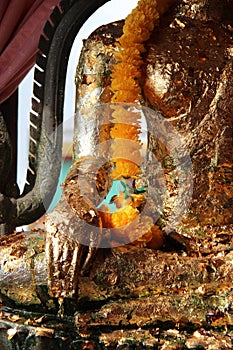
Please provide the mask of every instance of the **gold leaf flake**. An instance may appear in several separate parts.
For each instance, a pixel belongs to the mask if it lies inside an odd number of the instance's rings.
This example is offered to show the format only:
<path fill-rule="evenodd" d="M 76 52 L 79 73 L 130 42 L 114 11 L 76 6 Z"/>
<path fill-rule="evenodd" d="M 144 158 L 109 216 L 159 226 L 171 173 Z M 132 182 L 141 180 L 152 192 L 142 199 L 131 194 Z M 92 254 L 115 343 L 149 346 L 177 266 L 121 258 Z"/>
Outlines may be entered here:
<path fill-rule="evenodd" d="M 40 327 L 36 329 L 36 336 L 41 336 L 49 338 L 52 338 L 54 334 L 54 330 L 49 328 Z"/>
<path fill-rule="evenodd" d="M 11 315 L 13 316 L 8 316 L 8 319 L 14 322 L 18 321 L 20 318 L 20 316 L 18 315 Z"/>
<path fill-rule="evenodd" d="M 7 330 L 8 340 L 12 339 L 15 335 L 17 332 L 16 328 L 11 328 Z"/>
<path fill-rule="evenodd" d="M 42 323 L 45 318 L 45 315 L 42 316 L 34 321 L 37 323 Z"/>

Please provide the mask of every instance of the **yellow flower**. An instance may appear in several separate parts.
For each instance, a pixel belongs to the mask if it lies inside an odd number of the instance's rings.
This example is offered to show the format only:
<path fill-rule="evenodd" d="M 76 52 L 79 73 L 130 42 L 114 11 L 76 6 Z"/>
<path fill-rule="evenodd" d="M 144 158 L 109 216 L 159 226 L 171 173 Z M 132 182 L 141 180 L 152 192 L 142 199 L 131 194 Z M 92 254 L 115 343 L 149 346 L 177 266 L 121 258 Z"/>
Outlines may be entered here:
<path fill-rule="evenodd" d="M 120 80 L 116 79 L 113 80 L 112 85 L 112 89 L 115 90 L 121 90 L 119 91 L 127 90 L 125 91 L 131 90 L 138 89 L 139 84 L 138 83 L 134 78 L 130 77 L 124 77 L 122 75 Z"/>
<path fill-rule="evenodd" d="M 122 76 L 127 77 L 131 76 L 130 77 L 134 76 L 136 78 L 140 77 L 141 73 L 140 69 L 135 67 L 132 63 L 127 62 L 123 61 L 124 62 L 119 62 L 114 69 L 114 71 L 112 74 L 112 78 L 116 79 L 120 79 Z"/>
<path fill-rule="evenodd" d="M 111 101 L 116 102 L 137 103 L 142 100 L 140 83 L 141 73 L 140 68 L 143 62 L 141 54 L 145 51 L 144 42 L 149 39 L 151 33 L 159 18 L 159 12 L 164 13 L 173 0 L 158 0 L 158 5 L 156 0 L 139 0 L 136 8 L 127 17 L 123 29 L 123 34 L 118 40 L 116 44 L 116 51 L 114 55 L 117 62 L 113 69 L 112 73 L 111 90 L 113 94 Z M 142 159 L 141 156 L 141 149 L 142 145 L 139 137 L 141 113 L 133 108 L 129 108 L 119 104 L 109 106 L 112 124 L 110 128 L 102 127 L 103 140 L 112 138 L 111 149 L 111 156 L 114 164 L 111 176 L 113 180 L 127 178 L 136 178 L 140 176 Z M 153 249 L 157 249 L 161 247 L 163 243 L 163 234 L 159 227 L 153 223 L 153 219 L 148 216 L 140 214 L 138 209 L 146 199 L 143 194 L 133 194 L 125 197 L 125 192 L 120 192 L 115 199 L 117 210 L 111 214 L 108 206 L 102 206 L 99 210 L 102 221 L 103 227 L 113 228 L 112 237 L 112 242 L 119 241 L 123 243 L 133 242 L 134 245 L 141 246 L 146 246 Z"/>
<path fill-rule="evenodd" d="M 112 102 L 130 102 L 134 101 L 136 102 L 141 100 L 140 94 L 141 90 L 139 86 L 133 90 L 129 90 L 115 91 L 113 96 L 112 98 Z"/>
<path fill-rule="evenodd" d="M 117 228 L 118 227 L 123 227 L 133 221 L 139 214 L 138 210 L 130 205 L 128 205 L 124 207 L 116 210 L 116 211 L 112 213 L 112 223 L 113 227 Z"/>
<path fill-rule="evenodd" d="M 142 60 L 141 53 L 145 51 L 143 43 L 149 39 L 151 33 L 154 28 L 156 20 L 159 18 L 159 14 L 157 10 L 157 0 L 139 0 L 137 7 L 127 17 L 123 29 L 123 35 L 119 38 L 116 52 L 114 56 L 118 62 L 113 69 L 111 87 L 114 92 L 112 99 L 112 101 L 121 102 L 133 102 L 141 100 L 141 88 L 135 80 L 136 78 L 140 78 L 140 73 L 139 69 L 143 62 Z M 129 71 L 125 70 L 126 64 L 128 65 Z M 127 79 L 121 78 L 125 76 L 130 77 Z"/>
<path fill-rule="evenodd" d="M 117 180 L 125 178 L 135 178 L 139 175 L 141 174 L 141 170 L 139 166 L 131 161 L 129 160 L 124 159 L 120 159 L 114 160 L 113 158 L 113 160 L 115 164 L 115 169 L 112 170 L 111 175 L 111 176 L 113 180 Z"/>
<path fill-rule="evenodd" d="M 114 68 L 113 67 L 113 72 L 117 71 L 118 70 L 119 72 L 121 67 L 121 73 L 125 73 L 124 72 L 122 69 L 122 63 L 128 63 L 138 71 L 139 67 L 141 66 L 143 62 L 140 52 L 138 48 L 135 48 L 135 45 L 131 46 L 129 46 L 133 44 L 128 41 L 126 44 L 127 46 L 123 48 L 114 55 L 116 56 L 115 58 L 119 61 L 119 65 L 118 62 Z"/>
<path fill-rule="evenodd" d="M 133 206 L 137 208 L 145 201 L 145 196 L 142 194 L 132 194 L 133 201 L 132 202 L 132 206 Z"/>
<path fill-rule="evenodd" d="M 123 28 L 123 35 L 120 37 L 116 46 L 115 58 L 118 62 L 113 69 L 112 75 L 111 88 L 113 92 L 112 102 L 139 102 L 142 100 L 141 89 L 139 82 L 141 75 L 140 68 L 143 62 L 141 53 L 145 51 L 144 46 L 144 42 L 149 39 L 150 35 L 159 16 L 157 9 L 157 0 L 139 0 L 138 5 L 126 19 Z M 140 150 L 142 145 L 139 137 L 140 131 L 140 113 L 127 110 L 119 105 L 111 106 L 112 111 L 112 122 L 114 123 L 110 131 L 110 136 L 114 141 L 111 145 L 112 157 L 114 165 L 111 176 L 113 180 L 125 178 L 136 178 L 141 174 L 141 170 L 140 166 L 142 162 L 141 154 Z M 127 204 L 125 207 L 117 209 L 111 216 L 111 225 L 115 228 L 124 226 L 116 235 L 121 235 L 121 239 L 126 235 L 125 240 L 130 239 L 130 241 L 136 241 L 138 245 L 145 245 L 152 240 L 153 232 L 151 229 L 153 222 L 152 218 L 145 216 L 140 217 L 137 208 L 142 204 L 145 199 L 142 194 L 133 196 L 133 201 L 126 203 L 123 192 L 117 196 L 118 203 L 116 203 L 118 207 Z"/>
<path fill-rule="evenodd" d="M 140 141 L 139 140 L 138 134 L 140 133 L 137 126 L 128 124 L 117 123 L 113 125 L 113 126 L 111 129 L 110 134 L 112 138 L 128 139 L 136 141 Z"/>

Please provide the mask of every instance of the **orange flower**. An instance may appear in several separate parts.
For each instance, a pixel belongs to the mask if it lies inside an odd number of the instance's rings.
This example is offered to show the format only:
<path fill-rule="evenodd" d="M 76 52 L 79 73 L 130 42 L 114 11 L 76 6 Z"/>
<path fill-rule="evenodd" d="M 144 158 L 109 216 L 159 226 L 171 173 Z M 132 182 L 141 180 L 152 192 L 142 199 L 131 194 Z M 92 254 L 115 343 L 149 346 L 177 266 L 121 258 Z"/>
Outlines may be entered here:
<path fill-rule="evenodd" d="M 123 76 L 125 77 L 132 76 L 130 77 L 134 76 L 136 78 L 140 77 L 141 73 L 140 69 L 138 67 L 138 69 L 131 63 L 123 61 L 124 62 L 119 62 L 114 69 L 114 71 L 112 74 L 112 78 L 117 79 L 124 74 Z"/>
<path fill-rule="evenodd" d="M 141 54 L 144 50 L 144 46 L 143 44 L 149 37 L 152 30 L 153 30 L 155 21 L 159 16 L 157 9 L 157 0 L 139 0 L 137 7 L 127 17 L 123 29 L 123 35 L 119 38 L 115 58 L 118 62 L 113 69 L 112 76 L 111 88 L 114 93 L 112 100 L 114 102 L 136 102 L 141 100 L 141 89 L 137 79 L 140 78 L 140 67 L 143 63 Z M 130 135 L 125 131 L 122 133 L 122 137 L 127 134 L 126 138 L 137 139 L 137 135 L 139 134 L 139 128 L 134 128 L 135 136 Z M 124 118 L 121 115 L 122 107 L 118 113 L 116 113 L 117 108 L 115 108 L 114 117 L 122 120 Z M 111 133 L 111 138 L 119 137 L 117 132 L 113 129 Z"/>
<path fill-rule="evenodd" d="M 112 82 L 111 87 L 114 92 L 112 99 L 112 101 L 123 102 L 131 102 L 140 101 L 141 97 L 141 90 L 138 84 L 133 80 L 140 77 L 139 69 L 143 62 L 142 60 L 141 53 L 145 51 L 143 43 L 148 40 L 156 21 L 159 17 L 159 14 L 157 10 L 157 0 L 139 0 L 137 7 L 127 17 L 123 29 L 123 35 L 118 40 L 117 50 L 114 56 L 118 62 L 113 69 L 112 76 Z M 122 77 L 126 76 L 125 69 L 125 64 L 130 65 L 130 76 L 127 83 L 126 79 L 122 78 Z"/>
<path fill-rule="evenodd" d="M 115 168 L 116 169 L 112 170 L 111 175 L 112 179 L 117 180 L 125 178 L 135 178 L 139 175 L 141 174 L 141 170 L 139 166 L 131 161 L 130 160 L 122 159 L 113 160 L 115 159 L 112 160 L 115 162 Z"/>
<path fill-rule="evenodd" d="M 134 101 L 136 102 L 141 100 L 140 94 L 141 90 L 139 86 L 133 90 L 129 90 L 115 91 L 113 96 L 112 98 L 112 102 L 130 102 Z"/>
<path fill-rule="evenodd" d="M 136 49 L 134 44 L 132 47 L 132 43 L 129 41 L 128 40 L 126 44 L 127 46 L 123 48 L 121 47 L 123 46 L 119 47 L 122 48 L 116 53 L 115 54 L 115 58 L 118 60 L 119 64 L 117 63 L 115 67 L 113 69 L 113 74 L 116 70 L 117 71 L 119 72 L 121 68 L 121 73 L 125 73 L 124 72 L 122 69 L 122 63 L 128 63 L 138 71 L 139 71 L 139 67 L 142 65 L 143 61 L 141 57 L 140 51 L 137 47 Z M 134 73 L 133 76 L 134 78 Z"/>
<path fill-rule="evenodd" d="M 121 78 L 120 80 L 116 79 L 114 79 L 112 83 L 112 87 L 113 91 L 115 90 L 119 91 L 128 90 L 132 90 L 136 89 L 137 90 L 139 86 L 138 82 L 133 78 L 131 77 L 123 77 L 121 74 Z"/>
<path fill-rule="evenodd" d="M 133 198 L 132 205 L 133 206 L 137 208 L 145 201 L 145 196 L 142 194 L 132 194 L 132 200 Z"/>
<path fill-rule="evenodd" d="M 123 34 L 118 40 L 116 47 L 115 58 L 118 62 L 113 69 L 112 76 L 111 89 L 113 92 L 112 102 L 130 102 L 134 103 L 142 100 L 139 82 L 141 75 L 140 68 L 143 62 L 141 53 L 145 51 L 144 42 L 149 39 L 151 33 L 159 17 L 156 0 L 139 0 L 138 5 L 126 19 L 123 29 Z M 113 126 L 110 131 L 110 137 L 114 140 L 111 144 L 112 157 L 114 164 L 111 174 L 112 180 L 127 178 L 136 178 L 141 174 L 141 170 L 140 166 L 142 162 L 141 153 L 141 149 L 142 145 L 139 136 L 141 130 L 139 122 L 141 118 L 140 112 L 135 112 L 134 110 L 126 109 L 121 105 L 111 105 Z M 161 237 L 159 229 L 153 225 L 153 219 L 147 216 L 140 216 L 137 208 L 142 204 L 145 199 L 144 194 L 132 194 L 132 198 L 125 198 L 125 194 L 122 191 L 116 198 L 116 204 L 118 208 L 109 218 L 109 213 L 103 215 L 103 221 L 112 227 L 116 229 L 116 237 L 118 236 L 121 241 L 134 241 L 134 244 L 144 246 L 148 244 L 155 247 L 161 243 Z"/>
<path fill-rule="evenodd" d="M 133 43 L 132 41 L 132 34 L 128 33 L 130 34 L 123 34 L 121 38 L 119 39 L 117 45 L 116 43 L 116 47 L 121 48 L 119 49 L 123 48 L 126 50 L 132 48 L 132 42 L 134 45 L 135 54 L 137 49 L 138 55 L 138 60 L 136 55 L 130 59 L 128 59 L 128 62 L 134 62 L 135 67 L 139 66 L 142 64 L 141 55 L 142 52 L 145 52 L 145 49 L 143 43 L 135 42 L 135 39 Z M 116 55 L 116 59 L 118 59 L 120 63 L 122 61 L 120 60 L 125 61 L 124 58 L 125 56 L 123 52 L 125 52 L 123 50 L 119 50 Z"/>
<path fill-rule="evenodd" d="M 111 137 L 113 138 L 128 139 L 136 141 L 140 141 L 139 140 L 138 134 L 140 133 L 140 131 L 137 126 L 134 125 L 117 123 L 113 125 L 110 132 Z"/>
<path fill-rule="evenodd" d="M 123 227 L 133 221 L 139 214 L 138 210 L 130 205 L 126 205 L 125 207 L 118 209 L 114 212 L 112 214 L 112 223 L 113 227 Z"/>

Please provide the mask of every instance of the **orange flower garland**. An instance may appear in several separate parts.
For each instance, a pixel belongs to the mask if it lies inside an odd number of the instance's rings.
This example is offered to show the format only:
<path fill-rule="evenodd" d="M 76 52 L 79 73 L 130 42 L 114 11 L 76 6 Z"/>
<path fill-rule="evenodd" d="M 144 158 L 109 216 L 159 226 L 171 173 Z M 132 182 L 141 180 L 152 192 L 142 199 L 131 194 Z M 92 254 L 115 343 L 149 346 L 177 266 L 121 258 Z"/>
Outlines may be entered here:
<path fill-rule="evenodd" d="M 111 143 L 111 156 L 114 164 L 111 176 L 113 180 L 136 179 L 140 176 L 142 163 L 141 150 L 142 144 L 140 138 L 141 129 L 140 124 L 141 114 L 129 105 L 126 109 L 123 103 L 135 103 L 139 105 L 142 101 L 142 97 L 140 84 L 142 59 L 141 54 L 145 51 L 144 42 L 149 39 L 151 33 L 159 17 L 159 13 L 157 7 L 157 0 L 139 0 L 137 7 L 127 16 L 123 29 L 123 34 L 118 40 L 116 44 L 116 49 L 115 58 L 117 62 L 113 68 L 111 86 L 113 93 L 111 109 L 111 120 L 112 126 L 110 131 Z M 105 227 L 115 228 L 115 238 L 124 241 L 125 236 L 130 241 L 140 246 L 149 245 L 154 248 L 162 245 L 162 236 L 158 226 L 154 226 L 153 219 L 147 216 L 142 216 L 139 209 L 145 199 L 143 194 L 137 194 L 137 188 L 135 192 L 131 194 L 127 197 L 124 192 L 120 192 L 115 201 L 117 209 L 111 214 L 109 210 L 106 206 L 102 206 L 101 218 Z"/>
<path fill-rule="evenodd" d="M 112 102 L 135 102 L 139 103 L 141 100 L 141 89 L 139 81 L 141 74 L 141 69 L 142 62 L 141 53 L 145 51 L 143 43 L 148 40 L 157 20 L 159 16 L 157 9 L 157 0 L 139 0 L 137 7 L 127 17 L 123 29 L 123 35 L 118 39 L 117 48 L 115 55 L 117 62 L 113 69 L 112 76 L 111 88 L 114 93 L 112 98 Z M 132 170 L 131 176 L 135 176 L 141 174 L 140 166 L 142 162 L 139 158 L 136 164 L 129 160 L 118 160 L 117 154 L 113 151 L 118 149 L 118 138 L 125 138 L 130 139 L 140 144 L 139 134 L 141 130 L 138 121 L 141 116 L 137 113 L 131 113 L 131 124 L 125 118 L 125 107 L 117 105 L 113 106 L 114 125 L 111 132 L 111 137 L 114 139 L 113 144 L 112 158 L 115 163 L 115 169 L 111 176 L 119 178 L 120 173 L 123 178 L 128 176 Z M 120 127 L 121 122 L 125 123 Z"/>

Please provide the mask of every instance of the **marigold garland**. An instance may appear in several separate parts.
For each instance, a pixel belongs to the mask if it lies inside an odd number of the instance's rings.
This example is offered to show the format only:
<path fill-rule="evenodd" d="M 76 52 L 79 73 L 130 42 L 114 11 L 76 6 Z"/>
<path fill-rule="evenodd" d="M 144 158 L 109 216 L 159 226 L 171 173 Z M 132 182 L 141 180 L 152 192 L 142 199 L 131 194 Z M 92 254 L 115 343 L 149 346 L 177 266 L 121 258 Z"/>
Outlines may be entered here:
<path fill-rule="evenodd" d="M 142 63 L 141 53 L 145 51 L 144 46 L 144 42 L 149 39 L 151 31 L 154 29 L 155 23 L 159 16 L 157 9 L 157 0 L 139 0 L 137 7 L 126 18 L 123 28 L 123 34 L 118 40 L 117 47 L 118 49 L 115 54 L 115 57 L 117 61 L 113 69 L 112 76 L 111 88 L 114 93 L 112 98 L 112 102 L 130 102 L 137 103 L 142 100 L 139 79 L 141 76 L 141 72 L 140 68 Z M 121 128 L 119 124 L 114 124 L 111 133 L 111 138 L 126 138 L 134 141 L 140 143 L 139 135 L 141 131 L 137 122 L 140 117 L 139 113 L 132 113 L 131 124 L 123 124 Z M 116 115 L 124 121 L 125 115 L 125 109 L 118 105 L 112 106 L 114 119 L 113 122 L 116 122 Z M 125 165 L 120 162 L 116 162 L 112 177 L 117 176 L 122 173 L 123 178 L 125 175 Z M 115 159 L 116 157 L 114 149 L 112 153 L 112 158 Z M 138 174 L 142 172 L 139 169 Z M 131 175 L 135 176 L 135 172 Z M 137 165 L 140 167 L 141 163 Z"/>
<path fill-rule="evenodd" d="M 141 117 L 140 112 L 131 111 L 129 107 L 124 109 L 124 103 L 135 103 L 139 105 L 142 100 L 142 96 L 140 84 L 142 59 L 141 54 L 145 51 L 144 42 L 149 39 L 150 35 L 154 28 L 159 17 L 159 12 L 157 8 L 157 0 L 139 0 L 137 7 L 126 18 L 123 28 L 123 33 L 116 44 L 116 49 L 115 58 L 117 62 L 114 67 L 111 76 L 111 89 L 113 93 L 111 109 L 111 120 L 112 126 L 110 132 L 110 137 L 112 138 L 111 155 L 114 165 L 111 175 L 113 180 L 125 179 L 126 178 L 137 179 L 141 173 L 141 165 L 142 161 L 140 152 L 142 144 L 139 137 L 141 130 L 139 122 Z M 139 194 L 135 193 L 128 197 L 122 192 L 115 198 L 117 208 L 111 215 L 108 208 L 102 208 L 101 216 L 104 227 L 116 228 L 116 235 L 122 241 L 126 237 L 131 241 L 140 246 L 144 246 L 147 244 L 154 248 L 162 244 L 158 234 L 159 230 L 158 226 L 155 227 L 152 218 L 140 215 L 139 208 L 145 199 L 143 194 Z"/>
<path fill-rule="evenodd" d="M 112 82 L 111 87 L 114 93 L 112 100 L 114 102 L 137 102 L 141 100 L 141 88 L 138 80 L 141 76 L 140 68 L 143 62 L 142 60 L 141 53 L 145 51 L 144 42 L 149 39 L 151 33 L 159 17 L 159 13 L 157 9 L 157 0 L 139 0 L 137 7 L 127 16 L 123 29 L 123 35 L 118 40 L 117 46 L 118 50 L 115 55 L 117 62 L 112 73 Z M 130 77 L 130 83 L 128 83 L 124 89 L 118 88 L 120 83 L 128 80 Z M 127 91 L 124 97 L 124 92 L 122 95 L 122 90 Z M 134 96 L 129 101 L 128 96 Z M 134 84 L 131 84 L 132 80 Z"/>

